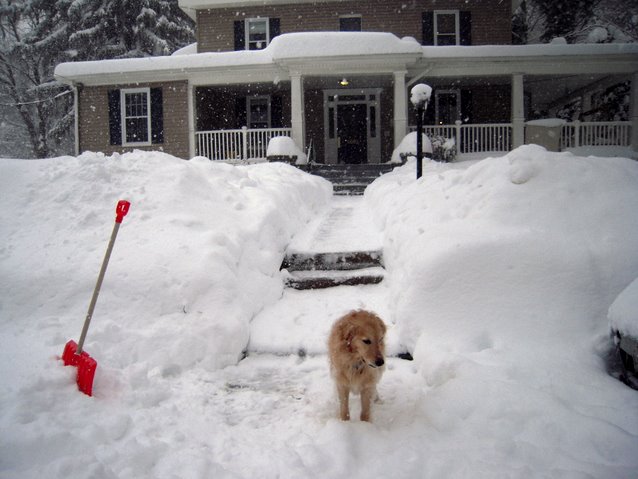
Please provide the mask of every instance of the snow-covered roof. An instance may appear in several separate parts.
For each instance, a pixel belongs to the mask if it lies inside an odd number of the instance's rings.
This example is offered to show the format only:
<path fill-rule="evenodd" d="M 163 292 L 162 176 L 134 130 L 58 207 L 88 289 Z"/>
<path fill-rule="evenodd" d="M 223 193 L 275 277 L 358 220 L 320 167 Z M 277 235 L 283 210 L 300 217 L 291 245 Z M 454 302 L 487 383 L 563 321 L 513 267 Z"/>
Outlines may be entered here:
<path fill-rule="evenodd" d="M 284 34 L 277 37 L 264 50 L 203 53 L 192 53 L 195 47 L 191 46 L 173 56 L 63 63 L 55 68 L 55 77 L 66 83 L 79 83 L 93 85 L 194 79 L 194 75 L 201 73 L 201 82 L 211 84 L 236 83 L 285 79 L 291 69 L 304 74 L 318 75 L 347 73 L 376 74 L 409 69 L 412 78 L 423 74 L 433 76 L 510 74 L 515 72 L 539 74 L 566 74 L 567 65 L 571 65 L 572 72 L 595 73 L 621 73 L 638 71 L 638 44 L 530 45 L 423 47 L 414 39 L 409 37 L 401 39 L 391 33 L 373 32 L 306 32 Z"/>
<path fill-rule="evenodd" d="M 188 50 L 173 56 L 63 63 L 56 67 L 55 75 L 59 80 L 69 83 L 73 81 L 88 84 L 104 84 L 126 81 L 159 81 L 171 78 L 176 80 L 189 78 L 187 74 L 203 70 L 254 69 L 280 68 L 280 64 L 290 62 L 314 63 L 319 59 L 352 64 L 356 60 L 368 59 L 375 62 L 380 66 L 403 62 L 403 69 L 407 63 L 415 63 L 422 54 L 421 46 L 412 38 L 400 39 L 391 33 L 371 32 L 316 32 L 314 33 L 291 33 L 278 36 L 263 50 L 187 54 Z"/>

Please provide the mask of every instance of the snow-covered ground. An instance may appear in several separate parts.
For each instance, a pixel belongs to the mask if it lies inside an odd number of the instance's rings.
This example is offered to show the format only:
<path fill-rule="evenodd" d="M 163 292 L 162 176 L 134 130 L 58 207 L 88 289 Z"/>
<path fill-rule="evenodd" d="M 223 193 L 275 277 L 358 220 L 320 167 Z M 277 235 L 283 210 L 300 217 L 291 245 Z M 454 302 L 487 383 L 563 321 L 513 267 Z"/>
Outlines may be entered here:
<path fill-rule="evenodd" d="M 364 201 L 382 241 L 388 274 L 382 286 L 336 288 L 335 303 L 283 290 L 279 267 L 287 244 L 312 245 L 304 228 L 315 228 L 331 203 L 329 183 L 281 163 L 231 167 L 198 159 L 185 162 L 157 152 L 107 156 L 95 154 L 36 161 L 0 160 L 0 336 L 3 346 L 0 358 L 0 477 L 119 478 L 387 477 L 400 478 L 468 478 L 518 477 L 629 478 L 638 476 L 638 394 L 607 374 L 603 359 L 609 346 L 607 310 L 618 294 L 638 276 L 638 163 L 629 159 L 578 157 L 526 146 L 502 157 L 447 165 L 426 162 L 423 179 L 415 181 L 413 162 L 381 178 L 367 190 Z M 412 362 L 391 358 L 379 388 L 383 403 L 373 406 L 373 424 L 340 421 L 322 345 L 327 324 L 347 304 L 377 308 L 415 358 Z M 76 391 L 73 369 L 58 360 L 66 340 L 78 337 L 113 222 L 115 203 L 125 197 L 133 204 L 121 227 L 85 347 L 99 365 L 92 399 Z M 238 362 L 249 343 L 253 317 L 263 339 L 271 320 L 273 333 L 282 331 L 277 319 L 314 303 L 325 324 L 299 319 L 289 341 L 314 344 L 313 354 L 301 357 L 254 354 Z"/>

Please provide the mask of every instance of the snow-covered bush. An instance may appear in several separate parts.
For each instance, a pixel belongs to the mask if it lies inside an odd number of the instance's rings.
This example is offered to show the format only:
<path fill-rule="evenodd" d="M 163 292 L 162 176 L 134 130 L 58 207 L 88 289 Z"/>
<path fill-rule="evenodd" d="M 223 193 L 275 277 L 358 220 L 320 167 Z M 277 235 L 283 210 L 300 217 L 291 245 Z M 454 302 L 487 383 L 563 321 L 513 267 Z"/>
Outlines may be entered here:
<path fill-rule="evenodd" d="M 405 163 L 409 157 L 416 157 L 417 145 L 417 132 L 411 132 L 406 135 L 397 148 L 393 151 L 391 159 L 388 163 L 399 164 Z M 427 135 L 423 134 L 422 140 L 424 156 L 432 157 L 433 148 L 430 140 Z"/>
<path fill-rule="evenodd" d="M 455 138 L 446 138 L 443 136 L 438 135 L 431 137 L 431 140 L 433 152 L 432 153 L 432 160 L 449 163 L 455 161 L 457 157 L 457 150 Z"/>
<path fill-rule="evenodd" d="M 297 146 L 292 138 L 285 136 L 278 136 L 270 139 L 268 146 L 266 155 L 269 161 L 289 161 L 296 164 L 307 164 L 307 155 Z"/>

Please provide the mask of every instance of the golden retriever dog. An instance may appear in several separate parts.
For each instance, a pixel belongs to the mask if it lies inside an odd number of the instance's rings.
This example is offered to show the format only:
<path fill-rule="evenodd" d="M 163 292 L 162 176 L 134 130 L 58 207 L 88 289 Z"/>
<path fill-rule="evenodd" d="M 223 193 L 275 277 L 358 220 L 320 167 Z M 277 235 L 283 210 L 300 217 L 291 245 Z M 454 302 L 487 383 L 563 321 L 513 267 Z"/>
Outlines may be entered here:
<path fill-rule="evenodd" d="M 346 421 L 350 419 L 349 404 L 349 398 L 350 392 L 361 395 L 361 421 L 370 421 L 370 408 L 372 399 L 378 399 L 376 387 L 384 371 L 384 356 L 385 350 L 384 339 L 386 327 L 382 320 L 374 313 L 363 310 L 359 310 L 350 312 L 336 321 L 332 327 L 329 337 L 328 346 L 331 372 L 336 384 L 340 405 L 340 419 Z"/>

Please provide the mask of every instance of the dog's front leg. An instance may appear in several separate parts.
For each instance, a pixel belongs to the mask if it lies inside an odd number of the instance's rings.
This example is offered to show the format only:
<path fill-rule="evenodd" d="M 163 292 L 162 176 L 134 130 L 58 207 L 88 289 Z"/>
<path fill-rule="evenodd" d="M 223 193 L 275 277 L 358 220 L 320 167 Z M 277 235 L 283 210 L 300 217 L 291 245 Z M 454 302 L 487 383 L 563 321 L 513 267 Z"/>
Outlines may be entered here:
<path fill-rule="evenodd" d="M 349 407 L 349 397 L 350 391 L 348 386 L 343 385 L 339 384 L 338 387 L 338 393 L 340 405 L 340 416 L 341 420 L 346 421 L 350 420 Z"/>
<path fill-rule="evenodd" d="M 361 421 L 370 422 L 370 415 L 371 403 L 373 396 L 375 392 L 375 387 L 371 388 L 366 388 L 361 391 L 361 413 L 360 417 Z"/>

